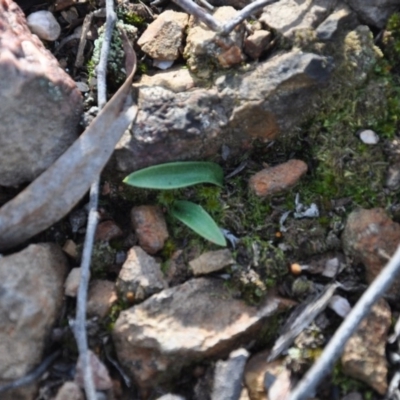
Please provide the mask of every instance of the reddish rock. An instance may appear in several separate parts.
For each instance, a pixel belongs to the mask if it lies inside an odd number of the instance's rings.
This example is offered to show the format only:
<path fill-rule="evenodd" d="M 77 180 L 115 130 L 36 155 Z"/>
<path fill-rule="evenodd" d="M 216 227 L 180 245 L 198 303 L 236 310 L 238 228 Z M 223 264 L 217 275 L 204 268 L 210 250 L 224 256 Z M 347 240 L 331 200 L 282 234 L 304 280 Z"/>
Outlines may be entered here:
<path fill-rule="evenodd" d="M 109 312 L 112 306 L 117 300 L 117 295 L 114 283 L 110 281 L 104 280 L 93 280 L 90 284 L 89 293 L 88 291 L 87 314 L 90 316 L 96 316 L 100 318 L 104 318 Z"/>
<path fill-rule="evenodd" d="M 307 171 L 307 164 L 300 160 L 292 159 L 287 162 L 274 167 L 267 168 L 259 172 L 252 176 L 249 183 L 250 189 L 254 191 L 257 196 L 264 197 L 276 194 L 292 188 Z"/>
<path fill-rule="evenodd" d="M 390 309 L 387 303 L 384 299 L 380 299 L 374 306 L 370 314 L 362 321 L 357 330 L 348 341 L 341 359 L 343 367 L 344 373 L 367 384 L 383 396 L 387 390 L 387 362 L 385 352 L 385 348 L 387 340 L 387 334 L 391 325 L 391 314 Z"/>
<path fill-rule="evenodd" d="M 387 257 L 392 256 L 400 243 L 400 224 L 396 223 L 391 220 L 383 209 L 377 208 L 369 210 L 362 209 L 352 212 L 348 217 L 342 237 L 343 246 L 346 254 L 354 259 L 354 262 L 360 262 L 364 264 L 366 271 L 366 278 L 368 283 L 371 283 L 384 267 L 388 261 Z M 388 293 L 398 297 L 400 294 L 400 278 L 396 278 Z"/>
<path fill-rule="evenodd" d="M 182 45 L 183 37 L 183 33 L 188 23 L 189 18 L 187 14 L 180 12 L 176 12 L 171 10 L 167 10 L 159 15 L 156 20 L 151 23 L 139 39 L 137 43 L 146 54 L 155 59 L 166 60 L 175 60 L 179 57 Z"/>
<path fill-rule="evenodd" d="M 58 391 L 56 396 L 54 400 L 84 400 L 84 396 L 83 393 L 79 387 L 76 383 L 71 381 L 66 381 L 61 387 Z"/>
<path fill-rule="evenodd" d="M 131 209 L 131 223 L 138 237 L 140 246 L 149 254 L 154 254 L 163 248 L 165 241 L 169 236 L 164 216 L 160 208 L 155 206 L 138 206 Z"/>
<path fill-rule="evenodd" d="M 96 231 L 95 240 L 102 241 L 107 241 L 107 242 L 111 240 L 122 236 L 123 234 L 122 230 L 119 227 L 114 221 L 110 220 L 99 223 L 99 224 Z"/>
<path fill-rule="evenodd" d="M 208 358 L 221 358 L 226 356 L 239 345 L 258 334 L 266 322 L 265 318 L 269 317 L 286 308 L 284 299 L 272 297 L 259 307 L 252 307 L 235 298 L 231 290 L 220 279 L 199 278 L 190 280 L 181 285 L 165 290 L 152 296 L 142 303 L 122 312 L 119 316 L 113 331 L 113 338 L 119 360 L 143 390 L 156 387 L 158 383 L 174 380 L 184 366 Z"/>
<path fill-rule="evenodd" d="M 254 59 L 258 59 L 264 51 L 268 49 L 268 47 L 271 42 L 272 36 L 271 32 L 263 30 L 257 30 L 251 35 L 246 38 L 244 42 L 244 49 L 245 53 Z"/>
<path fill-rule="evenodd" d="M 52 164 L 72 143 L 77 137 L 82 108 L 82 97 L 71 77 L 62 70 L 53 56 L 44 46 L 37 36 L 32 34 L 27 26 L 25 16 L 19 7 L 11 0 L 0 0 L 0 121 L 0 185 L 13 186 L 33 180 Z"/>

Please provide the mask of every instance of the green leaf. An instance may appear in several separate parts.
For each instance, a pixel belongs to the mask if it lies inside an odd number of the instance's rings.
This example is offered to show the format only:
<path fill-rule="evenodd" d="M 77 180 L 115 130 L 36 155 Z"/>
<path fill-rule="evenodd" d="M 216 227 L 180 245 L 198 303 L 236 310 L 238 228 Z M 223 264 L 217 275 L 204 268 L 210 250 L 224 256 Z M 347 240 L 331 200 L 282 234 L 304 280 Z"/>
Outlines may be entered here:
<path fill-rule="evenodd" d="M 174 203 L 170 211 L 173 216 L 185 224 L 195 232 L 206 239 L 221 246 L 226 246 L 226 241 L 220 229 L 210 215 L 200 206 L 194 203 L 187 201 L 182 200 L 174 202 Z"/>
<path fill-rule="evenodd" d="M 124 183 L 137 187 L 155 189 L 173 189 L 185 187 L 201 183 L 211 183 L 223 187 L 223 170 L 219 165 L 211 162 L 194 162 L 188 161 L 186 162 L 177 162 L 162 164 L 146 168 L 132 173 L 124 179 Z"/>

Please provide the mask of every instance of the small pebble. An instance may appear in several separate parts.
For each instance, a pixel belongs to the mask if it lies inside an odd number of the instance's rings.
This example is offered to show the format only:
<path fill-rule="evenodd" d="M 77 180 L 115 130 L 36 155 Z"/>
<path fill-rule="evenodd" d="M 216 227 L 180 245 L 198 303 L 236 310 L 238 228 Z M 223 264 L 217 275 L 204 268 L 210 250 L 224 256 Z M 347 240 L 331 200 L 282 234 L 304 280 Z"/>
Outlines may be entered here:
<path fill-rule="evenodd" d="M 57 40 L 61 32 L 61 28 L 57 21 L 51 12 L 42 10 L 30 14 L 27 18 L 27 24 L 32 33 L 36 34 L 39 38 L 45 40 L 49 41 L 53 41 Z"/>
<path fill-rule="evenodd" d="M 86 92 L 87 92 L 91 89 L 89 87 L 86 83 L 79 81 L 75 82 L 75 83 L 79 91 L 83 93 Z"/>
<path fill-rule="evenodd" d="M 66 296 L 75 297 L 78 295 L 77 294 L 80 282 L 81 273 L 81 269 L 79 268 L 73 268 L 70 272 L 66 280 L 65 285 L 65 294 Z"/>
<path fill-rule="evenodd" d="M 174 61 L 172 60 L 164 60 L 154 59 L 153 62 L 153 66 L 162 70 L 165 70 L 169 68 L 173 65 Z"/>
<path fill-rule="evenodd" d="M 379 137 L 374 131 L 370 130 L 364 130 L 360 132 L 359 135 L 360 138 L 363 143 L 373 145 L 378 143 L 379 141 Z"/>

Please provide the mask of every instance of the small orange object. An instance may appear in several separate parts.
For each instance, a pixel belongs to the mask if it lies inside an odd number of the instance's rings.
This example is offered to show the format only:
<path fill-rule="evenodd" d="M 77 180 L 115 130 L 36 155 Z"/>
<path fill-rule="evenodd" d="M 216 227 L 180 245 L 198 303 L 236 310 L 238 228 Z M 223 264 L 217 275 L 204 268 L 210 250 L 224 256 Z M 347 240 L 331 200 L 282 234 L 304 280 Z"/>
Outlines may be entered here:
<path fill-rule="evenodd" d="M 301 274 L 301 273 L 303 269 L 301 265 L 297 263 L 293 263 L 292 265 L 291 263 L 290 269 L 291 273 L 295 275 L 297 275 Z"/>
<path fill-rule="evenodd" d="M 278 231 L 275 233 L 275 237 L 277 238 L 281 238 L 283 236 L 282 233 L 283 232 Z"/>

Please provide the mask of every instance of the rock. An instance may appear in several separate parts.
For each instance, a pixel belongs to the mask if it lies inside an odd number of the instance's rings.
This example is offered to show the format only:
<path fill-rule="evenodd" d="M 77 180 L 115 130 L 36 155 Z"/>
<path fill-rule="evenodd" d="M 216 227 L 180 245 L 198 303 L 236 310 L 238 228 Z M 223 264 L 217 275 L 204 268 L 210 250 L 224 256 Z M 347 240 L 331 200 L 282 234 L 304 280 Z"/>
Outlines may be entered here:
<path fill-rule="evenodd" d="M 382 395 L 386 394 L 387 386 L 387 361 L 385 353 L 385 348 L 387 340 L 387 334 L 391 325 L 391 314 L 389 306 L 384 299 L 380 299 L 373 307 L 371 312 L 361 323 L 356 331 L 347 342 L 341 360 L 344 373 L 354 378 L 362 381 Z"/>
<path fill-rule="evenodd" d="M 32 33 L 36 34 L 39 38 L 45 40 L 49 41 L 53 41 L 57 40 L 61 32 L 61 28 L 57 21 L 51 12 L 44 10 L 31 13 L 27 18 L 27 24 Z"/>
<path fill-rule="evenodd" d="M 14 186 L 33 180 L 52 164 L 72 143 L 77 137 L 78 129 L 82 108 L 82 98 L 73 81 L 59 66 L 57 61 L 36 36 L 29 31 L 23 13 L 12 0 L 0 0 L 0 100 L 1 104 L 0 113 L 1 124 L 0 129 L 0 186 Z"/>
<path fill-rule="evenodd" d="M 92 370 L 95 389 L 101 391 L 111 389 L 113 385 L 107 369 L 103 363 L 99 359 L 96 354 L 90 350 L 88 351 L 89 357 L 89 361 Z M 84 374 L 82 368 L 82 363 L 81 356 L 79 356 L 76 368 L 76 371 L 74 379 L 75 382 L 79 387 L 84 388 Z"/>
<path fill-rule="evenodd" d="M 46 342 L 52 327 L 59 315 L 63 300 L 63 285 L 67 270 L 67 258 L 56 244 L 33 244 L 20 252 L 0 258 L 0 318 L 2 322 L 0 326 L 0 384 L 23 377 L 40 363 Z M 10 391 L 1 395 L 3 400 L 20 399 L 34 399 L 33 395 L 19 395 L 14 391 Z"/>
<path fill-rule="evenodd" d="M 84 396 L 81 390 L 78 385 L 74 382 L 70 381 L 64 383 L 58 391 L 56 396 L 54 400 L 84 400 Z"/>
<path fill-rule="evenodd" d="M 311 30 L 317 28 L 318 25 L 324 21 L 333 10 L 337 3 L 337 1 L 325 0 L 282 0 L 278 2 L 264 7 L 262 15 L 259 19 L 263 24 L 285 36 L 288 37 L 292 36 L 296 31 L 303 30 Z"/>
<path fill-rule="evenodd" d="M 147 166 L 179 159 L 202 159 L 216 154 L 223 143 L 229 142 L 233 152 L 246 146 L 252 139 L 273 140 L 280 132 L 292 129 L 292 123 L 297 125 L 308 112 L 303 108 L 307 105 L 299 95 L 300 91 L 312 97 L 312 92 L 323 85 L 328 79 L 332 66 L 331 61 L 324 57 L 295 50 L 289 53 L 278 55 L 245 73 L 236 75 L 230 73 L 220 76 L 215 83 L 216 89 L 197 89 L 177 94 L 161 87 L 140 87 L 138 93 L 139 112 L 131 131 L 126 132 L 116 147 L 114 154 L 114 165 L 109 165 L 121 172 L 128 173 Z"/>
<path fill-rule="evenodd" d="M 195 87 L 196 85 L 196 79 L 194 75 L 190 73 L 189 69 L 183 69 L 179 67 L 163 72 L 161 72 L 151 76 L 146 75 L 142 75 L 138 82 L 133 84 L 134 87 L 149 86 L 160 86 L 164 88 L 172 91 L 176 93 L 186 91 Z"/>
<path fill-rule="evenodd" d="M 80 284 L 81 270 L 81 268 L 77 267 L 72 269 L 69 273 L 67 278 L 65 282 L 65 288 L 64 292 L 66 296 L 75 297 L 77 296 L 78 289 Z"/>
<path fill-rule="evenodd" d="M 156 20 L 152 22 L 138 40 L 137 44 L 141 47 L 142 51 L 144 52 L 154 59 L 165 60 L 175 60 L 179 57 L 181 50 L 183 38 L 183 33 L 188 23 L 189 18 L 187 14 L 181 12 L 177 12 L 170 10 L 168 10 L 161 13 Z"/>
<path fill-rule="evenodd" d="M 96 316 L 102 319 L 108 314 L 112 306 L 118 299 L 114 283 L 110 281 L 104 280 L 93 280 L 90 284 L 88 295 L 87 308 L 87 312 L 88 316 Z"/>
<path fill-rule="evenodd" d="M 264 51 L 268 49 L 272 39 L 272 35 L 271 32 L 264 30 L 257 30 L 251 35 L 246 38 L 244 42 L 244 52 L 252 58 L 254 59 L 258 59 Z"/>
<path fill-rule="evenodd" d="M 223 249 L 221 250 L 211 251 L 204 253 L 199 257 L 189 262 L 190 267 L 192 271 L 195 276 L 204 274 L 208 274 L 213 272 L 218 271 L 226 267 L 235 263 L 231 251 L 227 249 Z"/>
<path fill-rule="evenodd" d="M 239 25 L 225 39 L 199 21 L 191 16 L 189 23 L 189 29 L 186 41 L 186 46 L 184 52 L 184 56 L 187 60 L 187 64 L 190 70 L 200 76 L 206 78 L 210 76 L 210 69 L 206 67 L 207 61 L 212 64 L 218 62 L 221 67 L 227 68 L 242 62 L 244 58 L 241 50 L 244 37 L 243 25 Z M 225 6 L 224 7 L 216 8 L 213 13 L 213 17 L 220 22 L 226 22 L 232 19 L 238 13 L 233 7 Z"/>
<path fill-rule="evenodd" d="M 267 374 L 273 377 L 277 377 L 285 368 L 283 361 L 280 359 L 268 363 L 267 359 L 270 354 L 270 350 L 265 350 L 259 353 L 258 353 L 250 358 L 246 365 L 244 375 L 244 384 L 248 391 L 249 396 L 251 400 L 268 400 L 267 395 L 265 381 Z"/>
<path fill-rule="evenodd" d="M 127 259 L 123 265 L 116 282 L 116 286 L 123 299 L 128 299 L 129 302 L 139 302 L 154 294 L 164 289 L 168 286 L 166 281 L 164 278 L 160 268 L 160 264 L 155 261 L 153 257 L 150 256 L 139 247 L 135 246 L 129 250 Z"/>
<path fill-rule="evenodd" d="M 385 186 L 389 189 L 393 191 L 394 191 L 400 188 L 400 163 L 398 162 L 394 164 L 389 166 L 386 179 Z"/>
<path fill-rule="evenodd" d="M 370 210 L 362 209 L 354 211 L 349 214 L 342 237 L 342 243 L 346 254 L 353 258 L 354 262 L 360 262 L 364 264 L 366 271 L 366 277 L 367 283 L 371 283 L 381 271 L 388 261 L 385 255 L 392 256 L 400 243 L 400 225 L 391 220 L 383 209 L 376 208 Z M 394 280 L 388 293 L 394 296 L 398 297 L 400 293 L 400 277 Z"/>
<path fill-rule="evenodd" d="M 248 350 L 241 348 L 230 353 L 229 357 L 227 361 L 217 361 L 215 368 L 214 383 L 211 398 L 213 400 L 235 400 L 239 399 L 242 388 L 243 371 L 247 360 L 249 356 Z"/>
<path fill-rule="evenodd" d="M 345 0 L 351 8 L 356 11 L 361 21 L 367 24 L 380 28 L 384 28 L 388 18 L 392 14 L 396 11 L 398 11 L 399 2 L 396 0 Z"/>
<path fill-rule="evenodd" d="M 152 296 L 144 302 L 120 313 L 113 331 L 113 338 L 119 361 L 143 390 L 156 387 L 160 383 L 174 379 L 184 366 L 211 357 L 223 358 L 239 345 L 255 335 L 264 325 L 264 318 L 277 313 L 280 308 L 285 308 L 283 299 L 270 297 L 260 308 L 252 307 L 237 299 L 221 280 L 208 278 L 200 278 L 190 280 L 181 285 L 168 289 Z"/>
<path fill-rule="evenodd" d="M 363 398 L 361 394 L 357 392 L 351 392 L 344 396 L 341 400 L 363 400 Z"/>
<path fill-rule="evenodd" d="M 63 247 L 63 251 L 69 256 L 74 259 L 76 259 L 78 255 L 77 249 L 77 245 L 76 244 L 73 240 L 69 239 L 67 239 Z"/>
<path fill-rule="evenodd" d="M 291 159 L 287 162 L 274 167 L 267 168 L 257 173 L 250 178 L 249 185 L 250 188 L 257 196 L 262 197 L 270 196 L 287 190 L 295 186 L 301 177 L 306 173 L 308 168 L 306 163 L 300 160 Z"/>
<path fill-rule="evenodd" d="M 101 241 L 105 241 L 107 242 L 122 236 L 123 232 L 119 226 L 113 221 L 111 220 L 107 220 L 109 221 L 104 221 L 100 223 L 97 227 L 95 236 L 95 240 Z"/>
<path fill-rule="evenodd" d="M 169 235 L 168 232 L 164 216 L 160 208 L 156 206 L 139 206 L 137 207 L 133 207 L 130 214 L 132 226 L 136 234 L 137 234 L 140 246 L 148 253 L 152 254 L 156 253 L 163 248 L 165 242 Z"/>
<path fill-rule="evenodd" d="M 185 400 L 185 398 L 181 396 L 172 394 L 166 394 L 162 396 L 157 398 L 156 400 Z"/>
<path fill-rule="evenodd" d="M 366 144 L 374 145 L 378 143 L 379 141 L 379 136 L 372 130 L 369 129 L 365 130 L 361 130 L 363 131 L 359 132 L 359 136 L 362 142 Z"/>
<path fill-rule="evenodd" d="M 320 24 L 316 30 L 316 36 L 319 40 L 324 41 L 328 41 L 333 40 L 336 35 L 344 31 L 352 30 L 359 24 L 358 20 L 356 16 L 346 4 L 339 2 L 337 6 L 333 12 Z"/>

